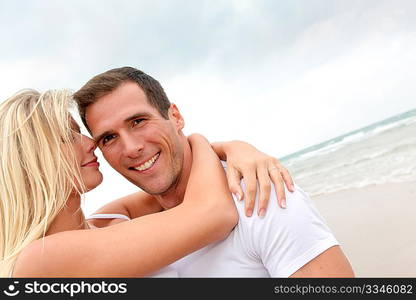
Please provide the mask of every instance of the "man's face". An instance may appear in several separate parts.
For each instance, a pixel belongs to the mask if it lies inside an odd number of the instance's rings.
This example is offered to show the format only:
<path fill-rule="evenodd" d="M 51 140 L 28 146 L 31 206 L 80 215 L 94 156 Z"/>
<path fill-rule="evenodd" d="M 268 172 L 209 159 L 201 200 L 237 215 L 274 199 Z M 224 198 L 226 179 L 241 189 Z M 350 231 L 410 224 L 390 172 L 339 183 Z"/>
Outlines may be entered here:
<path fill-rule="evenodd" d="M 92 134 L 108 163 L 118 172 L 131 182 L 150 194 L 163 194 L 176 184 L 182 170 L 185 139 L 181 131 L 183 127 L 183 120 L 175 105 L 171 105 L 169 112 L 169 119 L 164 119 L 156 109 L 148 103 L 146 95 L 136 83 L 128 82 L 123 84 L 111 93 L 98 99 L 95 103 L 89 106 L 86 111 L 86 122 Z"/>

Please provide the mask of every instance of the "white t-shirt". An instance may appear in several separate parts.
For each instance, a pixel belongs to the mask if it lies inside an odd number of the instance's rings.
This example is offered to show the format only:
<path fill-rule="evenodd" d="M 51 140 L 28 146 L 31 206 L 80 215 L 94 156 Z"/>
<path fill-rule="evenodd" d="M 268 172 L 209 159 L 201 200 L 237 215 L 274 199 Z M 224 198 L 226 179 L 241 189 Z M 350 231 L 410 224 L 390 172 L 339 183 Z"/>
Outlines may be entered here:
<path fill-rule="evenodd" d="M 292 193 L 286 190 L 287 208 L 282 210 L 278 205 L 273 185 L 265 218 L 259 218 L 257 214 L 258 198 L 252 217 L 245 217 L 244 202 L 234 199 L 239 215 L 239 222 L 227 238 L 219 242 L 211 244 L 199 250 L 148 276 L 151 277 L 288 277 L 324 251 L 338 243 L 323 219 L 306 193 L 296 186 L 296 190 Z M 122 218 L 117 215 L 94 215 L 89 218 Z M 246 189 L 242 182 L 243 191 Z"/>
<path fill-rule="evenodd" d="M 169 266 L 174 268 L 180 277 L 288 277 L 324 251 L 338 243 L 334 236 L 306 193 L 296 186 L 296 190 L 292 193 L 286 190 L 287 208 L 282 210 L 278 205 L 274 188 L 272 188 L 267 211 L 264 218 L 258 217 L 257 212 L 258 198 L 252 217 L 246 217 L 244 210 L 244 201 L 239 201 L 234 198 L 239 214 L 239 222 L 226 239 L 210 245 L 179 260 Z"/>

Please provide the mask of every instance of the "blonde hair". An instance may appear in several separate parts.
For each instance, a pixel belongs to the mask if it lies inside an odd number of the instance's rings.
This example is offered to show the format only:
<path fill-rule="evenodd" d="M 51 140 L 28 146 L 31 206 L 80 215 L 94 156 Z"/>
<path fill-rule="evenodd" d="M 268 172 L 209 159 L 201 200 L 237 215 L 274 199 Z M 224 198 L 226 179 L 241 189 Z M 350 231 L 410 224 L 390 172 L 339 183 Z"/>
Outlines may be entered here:
<path fill-rule="evenodd" d="M 75 161 L 75 154 L 72 144 L 73 138 L 70 125 L 71 119 L 69 109 L 72 102 L 71 95 L 68 90 L 53 90 L 42 93 L 33 90 L 27 89 L 19 92 L 4 102 L 0 104 L 0 260 L 0 278 L 9 276 L 18 255 L 28 244 L 44 236 L 51 223 L 57 215 L 64 207 L 68 198 L 74 191 L 81 195 L 86 189 L 81 181 L 80 170 Z"/>

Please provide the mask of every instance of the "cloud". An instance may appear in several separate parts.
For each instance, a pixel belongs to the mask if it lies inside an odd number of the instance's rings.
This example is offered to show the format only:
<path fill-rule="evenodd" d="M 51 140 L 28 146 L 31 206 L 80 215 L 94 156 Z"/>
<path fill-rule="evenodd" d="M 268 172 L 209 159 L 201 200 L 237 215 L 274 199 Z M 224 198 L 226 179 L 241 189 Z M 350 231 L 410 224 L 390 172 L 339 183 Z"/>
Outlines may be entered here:
<path fill-rule="evenodd" d="M 416 3 L 412 1 L 369 0 L 365 1 L 330 1 L 326 0 L 258 1 L 223 0 L 211 1 L 77 1 L 51 1 L 4 2 L 0 11 L 2 46 L 0 50 L 0 102 L 21 88 L 30 87 L 42 90 L 61 87 L 77 89 L 93 76 L 110 68 L 128 65 L 140 68 L 160 81 L 173 102 L 177 103 L 185 118 L 187 133 L 196 132 L 204 133 L 211 140 L 241 139 L 249 141 L 262 150 L 279 157 L 413 108 L 416 92 L 413 88 L 415 75 L 416 61 L 413 53 L 416 45 Z M 97 198 L 113 195 L 110 188 L 104 193 L 97 193 Z"/>

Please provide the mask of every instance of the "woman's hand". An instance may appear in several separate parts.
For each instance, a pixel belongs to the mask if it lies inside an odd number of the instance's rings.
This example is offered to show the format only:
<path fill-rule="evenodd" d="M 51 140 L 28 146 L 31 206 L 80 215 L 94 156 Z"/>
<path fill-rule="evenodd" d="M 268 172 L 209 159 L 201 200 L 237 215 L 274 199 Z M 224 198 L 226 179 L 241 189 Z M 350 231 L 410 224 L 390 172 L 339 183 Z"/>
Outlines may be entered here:
<path fill-rule="evenodd" d="M 263 216 L 267 208 L 271 187 L 271 180 L 275 186 L 275 189 L 279 205 L 284 209 L 286 206 L 286 201 L 284 183 L 290 192 L 294 192 L 294 186 L 293 181 L 286 168 L 281 165 L 277 159 L 261 152 L 253 146 L 247 143 L 240 141 L 231 141 L 229 142 L 218 142 L 212 144 L 214 150 L 221 159 L 227 161 L 227 178 L 230 190 L 240 200 L 245 199 L 245 211 L 247 216 L 251 216 L 253 212 L 257 188 L 257 180 L 260 189 L 258 210 L 257 212 L 259 216 Z M 245 198 L 240 183 L 241 178 L 243 178 L 246 186 L 246 194 Z"/>

